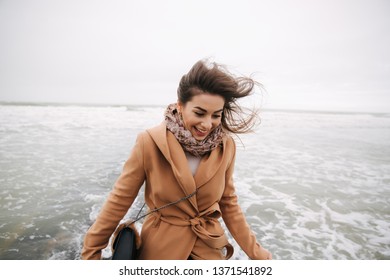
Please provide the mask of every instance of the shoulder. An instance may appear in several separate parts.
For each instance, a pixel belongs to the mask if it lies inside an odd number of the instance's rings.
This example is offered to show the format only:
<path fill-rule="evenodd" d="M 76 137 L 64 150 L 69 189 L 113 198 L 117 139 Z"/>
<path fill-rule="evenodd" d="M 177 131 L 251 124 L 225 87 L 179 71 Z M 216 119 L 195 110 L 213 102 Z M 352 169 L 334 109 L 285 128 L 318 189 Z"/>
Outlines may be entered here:
<path fill-rule="evenodd" d="M 157 145 L 155 144 L 159 142 L 160 141 L 165 141 L 162 139 L 166 138 L 166 127 L 165 122 L 163 122 L 158 125 L 145 130 L 141 132 L 137 135 L 137 140 L 135 141 L 143 146 Z"/>
<path fill-rule="evenodd" d="M 145 130 L 144 132 L 151 133 L 155 133 L 163 131 L 167 130 L 166 129 L 166 123 L 167 122 L 163 121 L 161 123 Z"/>
<path fill-rule="evenodd" d="M 144 134 L 148 134 L 150 137 L 155 138 L 166 137 L 166 122 L 164 121 L 158 125 L 154 126 L 155 127 L 150 128 L 143 132 Z"/>
<path fill-rule="evenodd" d="M 229 150 L 235 150 L 236 146 L 235 142 L 233 138 L 230 134 L 226 134 L 224 137 L 223 142 L 224 149 Z"/>
<path fill-rule="evenodd" d="M 138 133 L 137 138 L 142 140 L 145 139 L 153 137 L 153 135 L 161 135 L 165 134 L 166 128 L 165 122 L 160 123 L 160 124 L 153 127 L 147 129 Z"/>
<path fill-rule="evenodd" d="M 236 152 L 236 144 L 232 136 L 228 134 L 225 136 L 224 136 L 222 149 L 224 154 L 224 157 L 230 162 L 234 161 L 235 156 Z"/>

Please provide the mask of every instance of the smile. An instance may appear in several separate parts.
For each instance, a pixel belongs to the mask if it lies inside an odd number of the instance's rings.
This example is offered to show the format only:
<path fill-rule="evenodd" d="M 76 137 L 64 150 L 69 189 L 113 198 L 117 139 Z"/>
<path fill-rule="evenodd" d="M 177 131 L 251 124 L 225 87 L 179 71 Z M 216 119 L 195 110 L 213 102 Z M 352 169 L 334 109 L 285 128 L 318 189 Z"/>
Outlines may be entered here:
<path fill-rule="evenodd" d="M 208 131 L 207 130 L 203 130 L 196 127 L 194 127 L 195 130 L 198 136 L 202 137 L 207 135 Z"/>

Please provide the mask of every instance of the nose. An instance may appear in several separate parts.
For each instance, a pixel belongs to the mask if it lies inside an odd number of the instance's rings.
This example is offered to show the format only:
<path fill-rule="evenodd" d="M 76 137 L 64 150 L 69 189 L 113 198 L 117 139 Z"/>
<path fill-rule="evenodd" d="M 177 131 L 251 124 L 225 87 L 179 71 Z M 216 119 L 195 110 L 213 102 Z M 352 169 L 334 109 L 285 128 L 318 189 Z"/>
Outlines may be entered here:
<path fill-rule="evenodd" d="M 210 130 L 212 127 L 212 122 L 211 117 L 210 119 L 204 120 L 202 123 L 202 127 L 207 130 Z"/>

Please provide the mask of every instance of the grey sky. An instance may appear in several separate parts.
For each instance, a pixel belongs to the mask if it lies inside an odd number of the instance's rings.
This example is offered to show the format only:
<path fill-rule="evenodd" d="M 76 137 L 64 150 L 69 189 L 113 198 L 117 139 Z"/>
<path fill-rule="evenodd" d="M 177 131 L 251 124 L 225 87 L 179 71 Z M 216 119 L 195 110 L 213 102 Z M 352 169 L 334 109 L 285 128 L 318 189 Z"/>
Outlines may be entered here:
<path fill-rule="evenodd" d="M 292 1 L 266 0 L 208 1 L 204 0 L 132 1 L 73 0 L 69 1 L 45 0 L 0 0 L 0 101 L 70 102 L 124 104 L 165 104 L 176 101 L 176 87 L 181 76 L 198 60 L 206 57 L 229 66 L 232 71 L 246 75 L 255 74 L 255 78 L 264 84 L 267 91 L 263 96 L 263 106 L 269 108 L 390 112 L 390 2 L 383 0 L 323 0 L 319 1 L 299 0 Z"/>

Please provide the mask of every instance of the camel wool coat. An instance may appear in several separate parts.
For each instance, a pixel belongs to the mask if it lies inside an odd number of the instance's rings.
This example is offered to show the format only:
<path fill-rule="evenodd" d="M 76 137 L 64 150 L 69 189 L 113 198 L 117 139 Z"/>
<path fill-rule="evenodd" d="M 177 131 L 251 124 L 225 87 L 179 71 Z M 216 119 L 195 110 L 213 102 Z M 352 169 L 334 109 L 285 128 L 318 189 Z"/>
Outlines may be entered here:
<path fill-rule="evenodd" d="M 142 242 L 139 259 L 149 260 L 154 259 L 169 259 L 173 260 L 188 259 L 222 259 L 229 258 L 232 253 L 232 247 L 229 243 L 218 219 L 222 217 L 231 234 L 245 253 L 252 259 L 261 259 L 260 246 L 257 242 L 255 236 L 251 231 L 238 204 L 233 181 L 233 175 L 235 156 L 235 143 L 230 136 L 224 137 L 222 145 L 203 157 L 194 177 L 191 172 L 183 149 L 172 133 L 167 130 L 165 122 L 139 134 L 132 152 L 96 220 L 85 236 L 81 259 L 101 259 L 101 250 L 107 246 L 110 237 L 136 198 L 140 188 L 145 181 L 145 201 L 149 209 L 154 209 L 178 200 L 198 190 L 191 198 L 147 216 L 142 226 L 141 237 Z M 225 246 L 227 250 L 226 256 L 222 251 Z"/>

